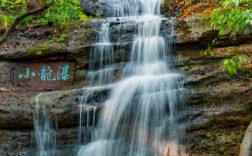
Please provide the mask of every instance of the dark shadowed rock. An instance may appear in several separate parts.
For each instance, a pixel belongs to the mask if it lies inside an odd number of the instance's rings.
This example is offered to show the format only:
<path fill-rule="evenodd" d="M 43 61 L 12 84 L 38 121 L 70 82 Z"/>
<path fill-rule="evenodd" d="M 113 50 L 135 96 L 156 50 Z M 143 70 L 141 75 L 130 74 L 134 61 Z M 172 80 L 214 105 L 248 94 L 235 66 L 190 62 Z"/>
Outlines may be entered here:
<path fill-rule="evenodd" d="M 17 131 L 9 130 L 0 130 L 0 136 L 1 134 L 0 143 L 0 155 L 3 156 L 12 156 L 17 155 L 28 156 L 32 155 L 31 148 L 33 147 L 34 149 L 34 141 L 32 144 L 31 138 L 32 140 L 31 130 L 15 130 Z"/>
<path fill-rule="evenodd" d="M 19 90 L 20 93 L 15 93 L 15 89 L 14 88 L 11 92 L 9 91 L 0 92 L 0 100 L 1 98 L 0 107 L 0 127 L 6 129 L 32 129 L 33 127 L 33 111 L 31 107 L 32 101 L 34 97 L 34 93 L 22 93 L 22 90 Z"/>
<path fill-rule="evenodd" d="M 0 62 L 0 84 L 3 84 L 1 85 L 6 86 L 12 84 L 14 75 L 13 75 L 14 73 L 13 72 L 15 67 L 15 63 L 11 62 L 4 61 Z"/>
<path fill-rule="evenodd" d="M 89 16 L 91 15 L 94 16 L 103 16 L 107 14 L 107 9 L 105 8 L 107 8 L 104 0 L 80 0 L 80 3 L 82 7 L 84 13 Z"/>

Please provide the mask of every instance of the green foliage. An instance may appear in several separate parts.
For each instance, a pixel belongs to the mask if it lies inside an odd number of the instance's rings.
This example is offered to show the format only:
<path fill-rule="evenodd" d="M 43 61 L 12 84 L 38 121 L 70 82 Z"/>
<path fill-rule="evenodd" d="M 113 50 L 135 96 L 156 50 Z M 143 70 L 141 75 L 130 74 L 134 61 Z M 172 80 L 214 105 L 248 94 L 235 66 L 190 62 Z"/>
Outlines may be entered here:
<path fill-rule="evenodd" d="M 2 0 L 2 2 L 0 2 L 0 25 L 5 26 L 3 27 L 8 27 L 15 19 L 20 13 L 24 13 L 26 10 L 26 0 Z"/>
<path fill-rule="evenodd" d="M 1 20 L 3 21 L 4 27 L 8 27 L 13 21 L 15 19 L 11 16 L 2 16 L 2 19 Z"/>
<path fill-rule="evenodd" d="M 82 19 L 87 19 L 88 17 L 82 13 L 82 10 L 79 3 L 79 0 L 53 0 L 55 4 L 47 10 L 43 18 L 39 19 L 38 22 L 44 24 L 48 24 L 46 23 L 51 22 L 56 26 L 57 26 L 61 28 L 65 27 L 71 24 L 72 24 L 73 21 L 84 20 Z"/>
<path fill-rule="evenodd" d="M 19 24 L 23 25 L 27 25 L 33 22 L 33 23 L 38 24 L 45 24 L 52 23 L 54 26 L 62 28 L 68 26 L 74 22 L 75 21 L 87 19 L 88 17 L 82 13 L 82 10 L 78 0 L 45 0 L 46 3 L 53 2 L 54 4 L 49 9 L 45 10 L 44 14 L 37 15 L 33 17 L 30 16 L 26 18 Z M 15 19 L 15 18 L 21 14 L 26 12 L 27 8 L 27 0 L 2 0 L 2 2 L 0 2 L 0 26 L 8 27 Z"/>
<path fill-rule="evenodd" d="M 250 31 L 252 27 L 252 0 L 224 0 L 221 4 L 222 8 L 219 8 L 215 9 L 211 15 L 211 25 L 214 29 L 218 29 L 219 31 L 219 35 L 221 36 L 226 34 L 232 31 L 236 32 L 240 32 L 248 28 Z"/>
<path fill-rule="evenodd" d="M 61 35 L 57 37 L 53 37 L 52 42 L 56 42 L 59 43 L 60 42 L 64 42 L 68 39 L 68 35 L 64 33 L 62 34 Z"/>
<path fill-rule="evenodd" d="M 247 29 L 251 32 L 252 24 L 252 0 L 225 0 L 220 3 L 222 7 L 223 8 L 218 8 L 213 11 L 211 15 L 211 26 L 215 29 L 219 30 L 219 36 L 222 36 L 230 33 L 231 31 L 235 33 L 245 31 L 243 30 Z M 238 74 L 237 73 L 237 72 L 241 67 L 243 65 L 247 63 L 246 55 L 237 55 L 231 58 L 222 60 L 221 63 L 221 68 L 223 71 L 226 70 L 232 75 Z"/>
<path fill-rule="evenodd" d="M 238 70 L 242 67 L 242 65 L 246 64 L 247 62 L 247 56 L 245 55 L 235 55 L 237 56 L 233 56 L 232 58 L 222 60 L 221 63 L 222 66 L 220 67 L 223 71 L 227 70 L 231 75 L 236 75 Z"/>

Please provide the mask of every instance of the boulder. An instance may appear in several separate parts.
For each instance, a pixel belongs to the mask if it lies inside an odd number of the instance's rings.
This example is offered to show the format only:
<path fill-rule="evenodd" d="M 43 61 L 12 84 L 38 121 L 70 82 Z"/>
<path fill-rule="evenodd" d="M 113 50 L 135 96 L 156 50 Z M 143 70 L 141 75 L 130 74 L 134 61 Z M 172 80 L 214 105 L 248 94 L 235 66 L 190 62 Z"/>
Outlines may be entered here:
<path fill-rule="evenodd" d="M 80 3 L 82 7 L 83 11 L 83 13 L 89 16 L 103 16 L 107 14 L 106 4 L 104 0 L 80 0 Z"/>

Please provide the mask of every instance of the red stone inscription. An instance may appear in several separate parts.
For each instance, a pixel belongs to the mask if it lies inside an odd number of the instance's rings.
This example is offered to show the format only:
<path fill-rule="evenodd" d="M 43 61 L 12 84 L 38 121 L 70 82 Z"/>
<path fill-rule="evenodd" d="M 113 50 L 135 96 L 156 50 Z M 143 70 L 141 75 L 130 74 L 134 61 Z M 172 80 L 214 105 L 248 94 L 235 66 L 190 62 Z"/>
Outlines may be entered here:
<path fill-rule="evenodd" d="M 15 68 L 14 77 L 14 81 L 15 85 L 20 86 L 25 86 L 40 89 L 58 89 L 62 87 L 72 85 L 74 81 L 75 69 L 75 63 L 71 62 L 43 62 L 39 63 L 16 63 Z"/>

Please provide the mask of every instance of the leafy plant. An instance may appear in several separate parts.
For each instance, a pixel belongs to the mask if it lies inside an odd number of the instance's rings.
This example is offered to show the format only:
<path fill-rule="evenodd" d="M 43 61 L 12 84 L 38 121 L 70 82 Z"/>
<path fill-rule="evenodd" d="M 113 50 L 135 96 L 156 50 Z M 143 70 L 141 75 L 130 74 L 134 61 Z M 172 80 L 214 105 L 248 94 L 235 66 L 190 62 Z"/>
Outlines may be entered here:
<path fill-rule="evenodd" d="M 24 13 L 26 10 L 26 0 L 2 0 L 2 2 L 0 4 L 0 24 L 4 26 L 4 27 L 8 27 L 14 20 L 19 14 L 16 13 Z"/>
<path fill-rule="evenodd" d="M 247 62 L 247 56 L 245 55 L 235 55 L 237 56 L 233 56 L 232 58 L 222 60 L 221 63 L 221 67 L 220 67 L 222 71 L 228 70 L 227 71 L 232 75 L 236 75 L 238 70 L 242 67 L 242 65 L 246 64 Z"/>
<path fill-rule="evenodd" d="M 218 29 L 219 31 L 219 35 L 221 36 L 226 34 L 232 31 L 236 32 L 240 32 L 248 28 L 250 31 L 252 27 L 252 0 L 225 0 L 221 2 L 221 8 L 218 8 L 213 11 L 211 15 L 211 25 L 214 29 Z"/>
<path fill-rule="evenodd" d="M 45 3 L 53 2 L 55 4 L 49 8 L 50 9 L 45 10 L 44 14 L 36 15 L 34 15 L 35 18 L 28 17 L 24 19 L 19 23 L 22 25 L 27 25 L 32 22 L 32 23 L 39 24 L 45 24 L 52 23 L 54 26 L 62 28 L 72 24 L 74 21 L 83 20 L 88 18 L 84 13 L 83 15 L 82 11 L 79 0 L 37 0 L 41 5 Z M 15 18 L 21 14 L 25 13 L 27 10 L 27 0 L 2 0 L 0 3 L 0 26 L 9 27 L 12 22 L 13 22 Z"/>
<path fill-rule="evenodd" d="M 79 0 L 53 0 L 55 4 L 50 8 L 47 10 L 43 18 L 39 19 L 38 22 L 43 24 L 45 23 L 52 22 L 54 25 L 59 27 L 62 28 L 68 25 L 72 24 L 73 21 L 76 21 L 86 19 L 88 18 L 85 14 L 84 15 L 80 6 Z"/>
<path fill-rule="evenodd" d="M 4 27 L 8 27 L 14 20 L 14 18 L 10 16 L 3 16 L 1 20 L 3 21 Z"/>

